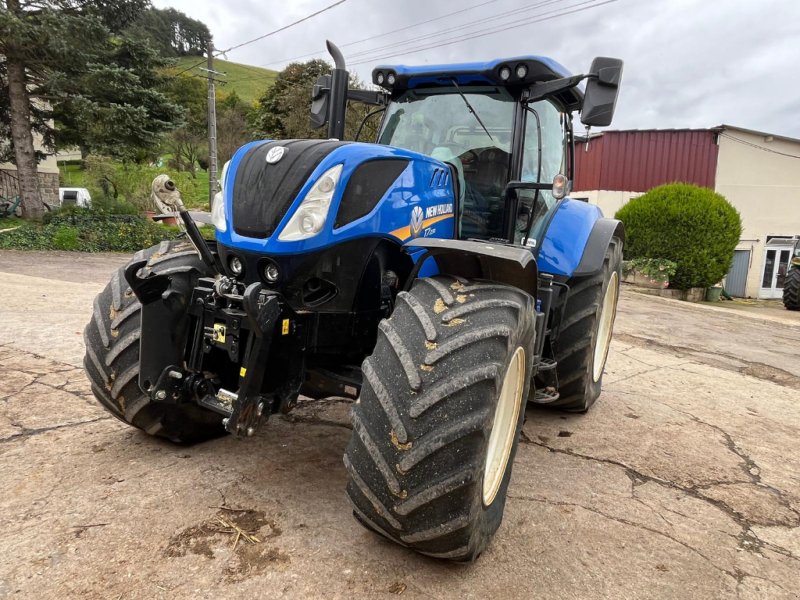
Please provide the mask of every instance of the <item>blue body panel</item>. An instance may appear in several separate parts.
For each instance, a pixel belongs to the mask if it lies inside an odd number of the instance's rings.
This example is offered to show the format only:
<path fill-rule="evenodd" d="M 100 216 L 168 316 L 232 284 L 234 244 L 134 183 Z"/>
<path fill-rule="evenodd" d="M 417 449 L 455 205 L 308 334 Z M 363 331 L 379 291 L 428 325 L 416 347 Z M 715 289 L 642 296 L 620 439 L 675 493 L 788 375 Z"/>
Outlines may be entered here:
<path fill-rule="evenodd" d="M 559 205 L 546 231 L 540 246 L 537 262 L 538 271 L 556 275 L 571 276 L 579 265 L 587 242 L 595 222 L 603 216 L 601 210 L 595 205 L 566 198 Z"/>
<path fill-rule="evenodd" d="M 444 163 L 421 154 L 393 147 L 362 143 L 352 143 L 341 146 L 330 152 L 312 172 L 273 234 L 267 239 L 258 239 L 239 235 L 232 229 L 232 198 L 236 172 L 242 159 L 252 147 L 266 142 L 262 141 L 248 144 L 237 150 L 228 167 L 223 193 L 226 220 L 229 225 L 226 232 L 217 232 L 217 239 L 222 245 L 270 255 L 291 255 L 320 250 L 333 245 L 363 237 L 383 237 L 401 243 L 416 236 L 423 237 L 454 238 L 454 191 L 449 169 Z M 356 168 L 365 161 L 381 158 L 409 158 L 409 164 L 378 202 L 369 214 L 334 230 L 335 216 L 350 177 Z M 305 240 L 281 241 L 277 238 L 312 186 L 326 171 L 339 164 L 343 165 L 342 174 L 335 190 L 326 222 L 321 232 Z M 411 214 L 415 207 L 420 207 L 423 217 L 421 230 L 414 235 L 411 229 Z"/>

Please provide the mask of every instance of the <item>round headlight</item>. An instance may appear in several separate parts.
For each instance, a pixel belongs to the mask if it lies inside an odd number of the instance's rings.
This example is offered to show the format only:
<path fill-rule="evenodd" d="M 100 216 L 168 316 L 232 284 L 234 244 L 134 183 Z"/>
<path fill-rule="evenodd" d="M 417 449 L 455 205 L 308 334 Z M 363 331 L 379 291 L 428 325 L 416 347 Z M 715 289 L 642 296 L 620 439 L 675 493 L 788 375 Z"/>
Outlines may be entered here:
<path fill-rule="evenodd" d="M 332 191 L 335 185 L 333 179 L 329 176 L 325 176 L 318 182 L 317 187 L 318 190 L 323 193 L 328 193 Z"/>
<path fill-rule="evenodd" d="M 280 273 L 278 267 L 273 263 L 269 261 L 264 268 L 264 276 L 267 281 L 271 283 L 275 283 L 279 279 Z"/>
<path fill-rule="evenodd" d="M 394 73 L 389 73 L 387 76 L 387 83 L 390 85 L 394 85 L 396 81 L 396 77 Z"/>
<path fill-rule="evenodd" d="M 321 227 L 319 220 L 316 214 L 309 212 L 301 216 L 300 225 L 301 229 L 306 233 L 314 233 L 319 231 Z"/>
<path fill-rule="evenodd" d="M 528 67 L 524 64 L 519 64 L 516 68 L 516 76 L 521 79 L 525 78 L 528 72 Z"/>
<path fill-rule="evenodd" d="M 383 72 L 378 72 L 376 76 L 376 80 L 379 85 L 383 84 L 385 80 L 385 77 Z"/>
<path fill-rule="evenodd" d="M 499 72 L 501 80 L 506 81 L 511 77 L 511 71 L 509 67 L 505 66 L 503 66 L 500 70 L 500 72 Z"/>
<path fill-rule="evenodd" d="M 236 276 L 238 276 L 242 274 L 244 270 L 244 266 L 240 258 L 236 256 L 231 256 L 229 260 L 229 267 L 232 273 Z"/>

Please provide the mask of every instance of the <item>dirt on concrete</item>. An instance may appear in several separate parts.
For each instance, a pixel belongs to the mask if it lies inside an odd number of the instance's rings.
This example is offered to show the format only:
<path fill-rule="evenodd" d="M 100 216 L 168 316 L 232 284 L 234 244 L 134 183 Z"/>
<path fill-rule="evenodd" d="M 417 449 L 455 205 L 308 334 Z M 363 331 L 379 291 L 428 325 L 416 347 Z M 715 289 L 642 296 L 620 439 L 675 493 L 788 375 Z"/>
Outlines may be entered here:
<path fill-rule="evenodd" d="M 0 252 L 0 515 L 0 598 L 342 598 L 365 597 L 450 598 L 797 598 L 800 569 L 800 377 L 798 325 L 623 292 L 601 399 L 586 416 L 529 408 L 502 525 L 488 551 L 473 565 L 454 565 L 418 556 L 362 529 L 353 518 L 344 494 L 345 474 L 341 458 L 350 435 L 348 400 L 302 401 L 291 415 L 274 418 L 248 441 L 225 438 L 192 447 L 177 447 L 131 429 L 102 410 L 93 398 L 81 367 L 83 326 L 90 316 L 93 298 L 125 256 Z"/>

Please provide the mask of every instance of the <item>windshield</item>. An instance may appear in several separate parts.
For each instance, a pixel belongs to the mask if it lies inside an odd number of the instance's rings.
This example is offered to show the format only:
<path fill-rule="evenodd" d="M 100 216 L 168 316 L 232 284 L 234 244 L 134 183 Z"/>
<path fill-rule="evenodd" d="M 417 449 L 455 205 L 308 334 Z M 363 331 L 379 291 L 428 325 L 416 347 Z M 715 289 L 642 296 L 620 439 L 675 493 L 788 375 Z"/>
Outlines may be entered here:
<path fill-rule="evenodd" d="M 457 171 L 459 183 L 461 237 L 486 239 L 503 236 L 503 194 L 509 178 L 512 132 L 515 104 L 513 98 L 502 88 L 452 88 L 408 91 L 389 105 L 378 142 L 422 153 L 452 164 Z"/>
<path fill-rule="evenodd" d="M 464 96 L 480 118 L 471 113 L 456 87 L 452 88 L 408 91 L 389 105 L 378 143 L 404 148 L 432 156 L 438 148 L 450 149 L 458 156 L 468 151 L 494 147 L 510 154 L 514 101 L 502 90 L 488 88 L 477 91 L 473 88 L 460 88 Z M 481 125 L 481 120 L 489 134 Z"/>

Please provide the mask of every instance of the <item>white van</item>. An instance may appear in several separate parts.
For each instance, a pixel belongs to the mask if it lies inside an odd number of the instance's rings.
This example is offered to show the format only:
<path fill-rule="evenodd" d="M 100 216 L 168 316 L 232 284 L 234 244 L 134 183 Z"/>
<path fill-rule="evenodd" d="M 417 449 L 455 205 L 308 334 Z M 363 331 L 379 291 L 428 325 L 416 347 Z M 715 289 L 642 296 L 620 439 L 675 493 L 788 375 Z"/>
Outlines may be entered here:
<path fill-rule="evenodd" d="M 91 206 L 91 197 L 87 188 L 59 188 L 59 206 L 75 205 L 79 207 L 87 208 Z"/>

